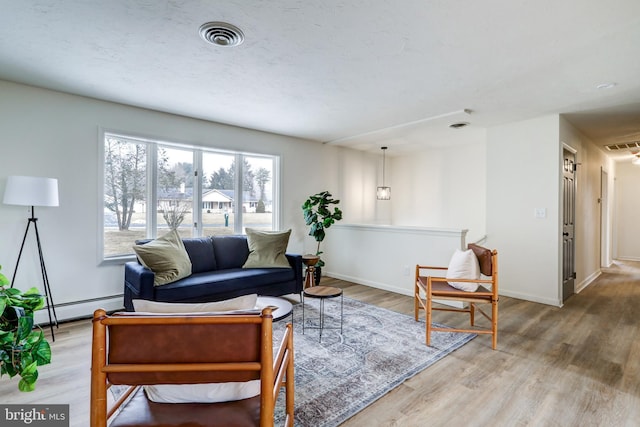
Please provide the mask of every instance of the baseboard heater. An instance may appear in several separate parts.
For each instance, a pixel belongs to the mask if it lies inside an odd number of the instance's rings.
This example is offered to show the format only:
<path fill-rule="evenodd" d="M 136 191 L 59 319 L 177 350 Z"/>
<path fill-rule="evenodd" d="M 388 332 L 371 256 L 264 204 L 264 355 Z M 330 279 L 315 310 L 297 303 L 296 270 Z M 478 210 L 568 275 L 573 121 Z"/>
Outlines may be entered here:
<path fill-rule="evenodd" d="M 92 317 L 95 310 L 99 308 L 104 308 L 107 312 L 120 310 L 124 310 L 123 298 L 123 294 L 107 296 L 102 297 L 64 303 L 58 304 L 54 304 L 56 314 L 59 323 L 82 319 L 88 319 Z M 41 327 L 48 326 L 50 322 L 48 311 L 46 306 L 34 314 L 34 323 L 40 325 Z M 53 321 L 53 312 L 51 316 Z"/>

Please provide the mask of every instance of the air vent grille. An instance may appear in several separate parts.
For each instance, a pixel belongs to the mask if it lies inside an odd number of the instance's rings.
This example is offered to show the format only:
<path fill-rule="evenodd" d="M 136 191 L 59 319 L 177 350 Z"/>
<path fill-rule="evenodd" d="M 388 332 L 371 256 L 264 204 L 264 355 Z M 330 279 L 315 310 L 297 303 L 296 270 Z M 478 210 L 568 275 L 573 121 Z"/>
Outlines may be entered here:
<path fill-rule="evenodd" d="M 219 46 L 228 47 L 237 46 L 243 43 L 244 39 L 244 34 L 239 28 L 231 24 L 223 22 L 209 22 L 202 25 L 199 30 L 200 36 L 207 42 Z"/>
<path fill-rule="evenodd" d="M 625 150 L 630 149 L 640 148 L 640 141 L 634 141 L 636 142 L 632 142 L 615 144 L 606 145 L 605 148 L 609 151 Z"/>

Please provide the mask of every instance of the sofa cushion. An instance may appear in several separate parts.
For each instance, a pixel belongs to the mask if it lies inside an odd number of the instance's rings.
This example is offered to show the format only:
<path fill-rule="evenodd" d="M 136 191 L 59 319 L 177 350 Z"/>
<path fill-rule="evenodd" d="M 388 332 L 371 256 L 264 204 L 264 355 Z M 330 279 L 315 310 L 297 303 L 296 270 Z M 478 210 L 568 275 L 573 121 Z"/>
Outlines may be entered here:
<path fill-rule="evenodd" d="M 247 236 L 249 251 L 250 251 L 247 259 L 242 268 L 290 268 L 289 262 L 285 255 L 291 231 L 290 229 L 284 232 L 276 231 L 266 231 L 249 228 L 245 228 Z"/>
<path fill-rule="evenodd" d="M 155 273 L 154 285 L 158 286 L 173 282 L 191 274 L 191 262 L 182 241 L 176 230 L 173 230 L 168 233 L 143 245 L 134 245 L 133 248 L 141 263 Z"/>
<path fill-rule="evenodd" d="M 259 287 L 296 280 L 294 270 L 290 268 L 263 268 L 249 269 L 235 268 L 206 273 L 194 274 L 177 282 L 160 287 L 156 287 L 155 300 L 170 302 L 203 300 L 209 298 L 213 295 L 229 293 L 255 293 L 260 294 Z"/>
<path fill-rule="evenodd" d="M 211 237 L 199 237 L 197 238 L 187 238 L 183 239 L 183 242 L 192 264 L 192 273 L 199 273 L 209 271 L 213 271 L 217 269 L 217 265 L 216 261 Z"/>
<path fill-rule="evenodd" d="M 241 268 L 246 261 L 249 254 L 249 249 L 246 236 L 231 235 L 229 236 L 214 236 L 212 239 L 217 266 L 217 270 L 223 270 L 235 268 Z"/>

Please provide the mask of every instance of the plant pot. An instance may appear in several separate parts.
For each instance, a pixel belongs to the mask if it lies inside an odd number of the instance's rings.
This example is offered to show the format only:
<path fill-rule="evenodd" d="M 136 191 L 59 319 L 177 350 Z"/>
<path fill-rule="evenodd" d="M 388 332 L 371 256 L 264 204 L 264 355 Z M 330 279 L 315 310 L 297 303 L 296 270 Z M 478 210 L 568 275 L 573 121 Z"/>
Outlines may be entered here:
<path fill-rule="evenodd" d="M 315 284 L 317 287 L 320 283 L 321 279 L 321 267 L 315 267 L 314 274 L 314 278 Z"/>

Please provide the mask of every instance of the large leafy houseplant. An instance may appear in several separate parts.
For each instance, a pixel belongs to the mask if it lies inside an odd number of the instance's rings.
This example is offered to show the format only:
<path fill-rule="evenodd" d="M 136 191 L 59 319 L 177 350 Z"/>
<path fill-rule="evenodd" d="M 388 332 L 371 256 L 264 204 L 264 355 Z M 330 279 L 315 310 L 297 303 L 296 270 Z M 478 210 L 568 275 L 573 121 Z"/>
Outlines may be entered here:
<path fill-rule="evenodd" d="M 33 391 L 38 377 L 38 366 L 50 363 L 51 359 L 51 350 L 49 344 L 45 339 L 42 331 L 39 327 L 34 329 L 33 313 L 45 305 L 45 297 L 39 293 L 38 288 L 32 288 L 24 292 L 18 289 L 10 287 L 8 279 L 0 272 L 0 377 L 6 374 L 12 377 L 18 374 L 21 378 L 18 384 L 19 391 Z"/>
<path fill-rule="evenodd" d="M 309 233 L 316 240 L 317 244 L 316 256 L 320 257 L 323 252 L 320 249 L 320 244 L 324 239 L 326 234 L 325 231 L 327 229 L 337 221 L 342 220 L 342 211 L 336 206 L 331 209 L 331 205 L 336 205 L 340 204 L 340 200 L 332 199 L 332 194 L 327 191 L 323 191 L 309 197 L 302 206 L 303 213 L 306 225 L 310 226 Z M 315 266 L 320 267 L 325 265 L 323 260 L 319 259 Z"/>

